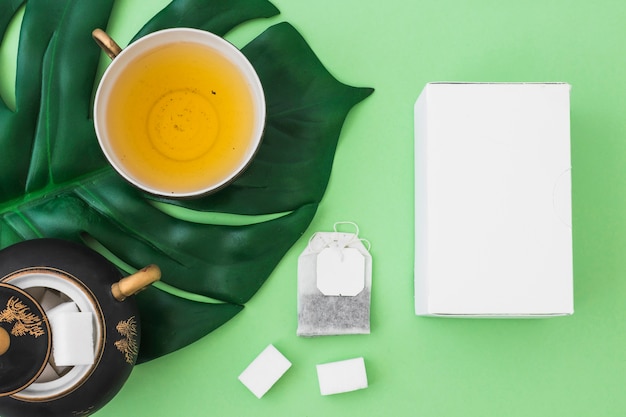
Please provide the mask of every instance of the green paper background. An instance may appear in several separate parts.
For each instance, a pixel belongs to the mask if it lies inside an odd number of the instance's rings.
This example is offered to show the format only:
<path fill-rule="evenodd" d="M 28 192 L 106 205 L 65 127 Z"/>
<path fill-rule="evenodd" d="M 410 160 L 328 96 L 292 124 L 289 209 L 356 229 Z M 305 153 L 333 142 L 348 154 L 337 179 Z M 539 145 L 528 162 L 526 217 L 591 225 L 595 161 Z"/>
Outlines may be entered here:
<path fill-rule="evenodd" d="M 286 256 L 241 314 L 203 339 L 175 353 L 135 368 L 125 387 L 97 416 L 362 416 L 626 416 L 626 256 L 620 253 L 626 245 L 626 82 L 625 78 L 626 3 L 622 0 L 573 1 L 559 0 L 504 1 L 500 0 L 389 0 L 384 3 L 358 0 L 273 1 L 282 13 L 275 18 L 250 22 L 226 37 L 241 47 L 271 24 L 286 20 L 297 28 L 332 74 L 347 84 L 376 87 L 376 93 L 352 110 L 342 132 L 327 193 L 310 228 Z M 413 308 L 413 103 L 428 81 L 564 81 L 572 84 L 572 134 L 575 313 L 572 317 L 530 320 L 469 320 L 414 317 Z M 344 220 L 358 222 L 362 236 L 373 243 L 372 335 L 305 339 L 296 337 L 296 260 L 313 231 L 331 231 L 334 222 Z M 327 397 L 319 395 L 315 364 L 364 356 L 370 385 L 367 390 Z M 237 380 L 237 376 L 269 343 L 274 344 L 294 365 L 260 401 Z M 116 4 L 109 31 L 123 46 L 168 0 L 145 2 L 124 0 Z M 18 37 L 14 29 L 0 49 L 0 69 L 14 71 L 14 43 Z M 12 78 L 0 79 L 0 94 L 10 95 Z"/>

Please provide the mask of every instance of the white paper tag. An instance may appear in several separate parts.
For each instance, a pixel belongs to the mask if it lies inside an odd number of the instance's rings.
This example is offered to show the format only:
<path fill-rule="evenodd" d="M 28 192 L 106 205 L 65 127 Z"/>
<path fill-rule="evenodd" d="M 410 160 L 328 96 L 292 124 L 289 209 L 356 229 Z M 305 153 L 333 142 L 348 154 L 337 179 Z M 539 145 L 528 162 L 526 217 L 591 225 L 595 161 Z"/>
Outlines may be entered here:
<path fill-rule="evenodd" d="M 317 287 L 324 295 L 331 296 L 356 296 L 365 288 L 365 260 L 363 255 L 355 248 L 338 248 L 332 247 L 323 249 L 317 256 Z"/>

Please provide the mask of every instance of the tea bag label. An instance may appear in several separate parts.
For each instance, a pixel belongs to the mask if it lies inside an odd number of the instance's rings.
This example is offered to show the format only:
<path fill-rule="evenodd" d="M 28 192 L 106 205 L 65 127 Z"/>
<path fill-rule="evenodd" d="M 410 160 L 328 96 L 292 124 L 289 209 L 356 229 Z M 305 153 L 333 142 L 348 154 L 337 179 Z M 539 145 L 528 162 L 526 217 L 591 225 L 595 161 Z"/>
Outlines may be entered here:
<path fill-rule="evenodd" d="M 365 258 L 356 248 L 342 248 L 330 247 L 322 250 L 317 257 L 317 287 L 325 296 L 356 296 L 365 288 Z"/>

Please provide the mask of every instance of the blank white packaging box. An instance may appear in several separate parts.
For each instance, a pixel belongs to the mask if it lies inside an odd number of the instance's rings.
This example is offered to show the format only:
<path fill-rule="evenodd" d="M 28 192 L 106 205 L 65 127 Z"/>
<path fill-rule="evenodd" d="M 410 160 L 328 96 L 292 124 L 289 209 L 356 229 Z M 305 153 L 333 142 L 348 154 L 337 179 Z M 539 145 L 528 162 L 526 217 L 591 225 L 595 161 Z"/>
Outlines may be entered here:
<path fill-rule="evenodd" d="M 563 83 L 428 83 L 415 103 L 415 310 L 417 315 L 469 317 L 547 317 L 573 314 L 573 273 L 571 216 L 570 85 Z"/>

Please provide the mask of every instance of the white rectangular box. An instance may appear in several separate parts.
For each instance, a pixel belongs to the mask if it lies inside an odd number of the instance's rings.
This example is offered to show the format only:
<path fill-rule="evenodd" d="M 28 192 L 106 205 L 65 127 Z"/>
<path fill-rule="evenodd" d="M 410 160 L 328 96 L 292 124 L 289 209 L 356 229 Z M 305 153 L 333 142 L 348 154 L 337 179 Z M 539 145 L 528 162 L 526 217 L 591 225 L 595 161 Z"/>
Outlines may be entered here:
<path fill-rule="evenodd" d="M 573 284 L 571 210 L 570 118 L 569 111 L 570 85 L 563 83 L 428 83 L 415 103 L 415 310 L 418 315 L 474 317 L 531 317 L 573 314 Z"/>

